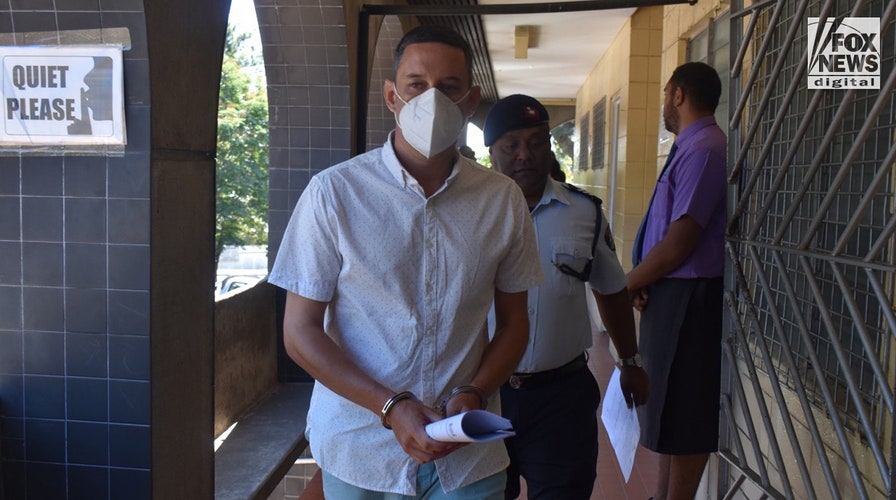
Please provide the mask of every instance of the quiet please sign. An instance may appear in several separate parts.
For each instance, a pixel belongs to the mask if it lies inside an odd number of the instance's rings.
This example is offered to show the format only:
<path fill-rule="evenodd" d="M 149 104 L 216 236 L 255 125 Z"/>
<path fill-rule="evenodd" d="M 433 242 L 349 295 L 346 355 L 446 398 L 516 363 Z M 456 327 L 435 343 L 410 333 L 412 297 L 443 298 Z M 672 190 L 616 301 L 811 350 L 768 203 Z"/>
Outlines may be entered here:
<path fill-rule="evenodd" d="M 101 45 L 97 46 L 0 46 L 0 77 L 2 81 L 2 125 L 0 129 L 0 145 L 125 145 L 121 47 Z"/>

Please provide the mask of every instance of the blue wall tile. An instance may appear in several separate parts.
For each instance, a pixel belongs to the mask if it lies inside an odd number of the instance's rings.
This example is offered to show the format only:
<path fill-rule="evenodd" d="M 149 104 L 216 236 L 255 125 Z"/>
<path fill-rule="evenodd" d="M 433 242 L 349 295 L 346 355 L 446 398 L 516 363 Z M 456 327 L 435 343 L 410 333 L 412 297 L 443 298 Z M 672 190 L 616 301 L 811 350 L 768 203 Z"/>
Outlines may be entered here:
<path fill-rule="evenodd" d="M 20 195 L 20 162 L 18 157 L 10 156 L 2 156 L 0 159 L 0 195 Z"/>
<path fill-rule="evenodd" d="M 148 336 L 136 336 L 114 335 L 109 337 L 109 376 L 113 378 L 146 381 L 150 379 L 150 341 Z"/>
<path fill-rule="evenodd" d="M 148 199 L 150 195 L 150 182 L 149 155 L 140 153 L 127 154 L 122 158 L 108 158 L 109 172 L 109 195 L 122 198 L 137 198 Z"/>
<path fill-rule="evenodd" d="M 68 377 L 66 383 L 66 413 L 68 419 L 73 420 L 108 423 L 108 380 L 104 378 L 90 378 Z"/>
<path fill-rule="evenodd" d="M 63 196 L 62 183 L 63 162 L 61 157 L 43 157 L 25 156 L 21 158 L 22 165 L 21 194 L 27 196 Z"/>
<path fill-rule="evenodd" d="M 65 289 L 66 330 L 70 332 L 91 333 L 101 333 L 107 331 L 107 291 L 103 289 Z"/>
<path fill-rule="evenodd" d="M 5 461 L 16 460 L 23 460 L 25 457 L 25 420 L 20 418 L 0 417 L 0 432 L 2 432 L 2 439 L 0 439 L 0 451 Z"/>
<path fill-rule="evenodd" d="M 20 331 L 14 331 L 0 330 L 0 346 L 4 346 L 0 350 L 0 374 L 22 374 L 24 365 L 23 360 L 23 333 Z M 4 399 L 0 391 L 0 402 Z M 2 414 L 2 409 L 0 409 L 0 414 Z"/>
<path fill-rule="evenodd" d="M 136 334 L 149 335 L 150 304 L 148 291 L 129 291 L 109 290 L 109 333 Z"/>
<path fill-rule="evenodd" d="M 27 286 L 46 286 L 59 287 L 63 286 L 64 276 L 64 249 L 62 243 L 40 243 L 24 242 L 22 263 L 23 269 L 23 284 Z"/>
<path fill-rule="evenodd" d="M 115 499 L 109 496 L 109 479 L 110 473 L 109 468 L 71 465 L 67 467 L 68 475 L 68 495 L 67 500 L 92 500 Z M 116 498 L 131 498 L 127 496 Z"/>
<path fill-rule="evenodd" d="M 106 200 L 95 198 L 73 198 L 66 200 L 65 209 L 65 240 L 69 242 L 102 243 L 107 242 L 106 230 L 107 226 L 106 207 Z"/>
<path fill-rule="evenodd" d="M 61 288 L 24 287 L 22 292 L 23 316 L 24 328 L 30 330 L 57 331 L 63 331 L 64 325 L 64 294 Z"/>
<path fill-rule="evenodd" d="M 108 336 L 98 334 L 90 334 L 68 333 L 66 347 L 66 370 L 68 376 L 81 377 L 104 377 L 108 376 L 107 357 L 107 348 Z"/>
<path fill-rule="evenodd" d="M 109 492 L 112 499 L 125 498 L 129 500 L 151 500 L 151 494 L 150 472 L 148 470 L 134 469 L 122 469 L 112 468 L 110 471 L 110 488 Z"/>
<path fill-rule="evenodd" d="M 55 332 L 25 331 L 23 335 L 24 345 L 24 373 L 32 375 L 64 375 L 64 354 L 65 338 L 63 333 Z"/>
<path fill-rule="evenodd" d="M 101 198 L 106 195 L 106 166 L 104 162 L 92 157 L 68 157 L 64 158 L 65 180 L 64 191 L 66 197 L 88 197 Z"/>
<path fill-rule="evenodd" d="M 0 403 L 2 403 L 2 415 L 6 417 L 15 418 L 19 418 L 24 417 L 24 378 L 22 375 L 10 374 L 0 374 Z"/>
<path fill-rule="evenodd" d="M 109 442 L 110 448 L 110 465 L 114 467 L 141 468 L 150 468 L 150 430 L 148 426 L 110 424 Z"/>
<path fill-rule="evenodd" d="M 61 464 L 51 464 L 32 462 L 26 464 L 25 471 L 28 499 L 62 499 L 66 498 L 66 492 L 65 465 Z"/>
<path fill-rule="evenodd" d="M 110 289 L 135 290 L 145 290 L 149 289 L 150 271 L 150 247 L 146 245 L 109 245 L 108 250 L 108 258 L 109 276 L 108 285 Z"/>
<path fill-rule="evenodd" d="M 5 214 L 0 219 L 0 240 L 17 241 L 21 240 L 21 225 L 20 221 L 21 215 L 21 201 L 19 197 L 7 196 L 0 196 L 0 213 Z"/>
<path fill-rule="evenodd" d="M 65 459 L 65 422 L 57 420 L 27 419 L 25 423 L 25 436 L 27 445 L 26 454 L 26 459 L 35 462 L 55 462 L 62 463 Z M 63 498 L 61 497 L 46 497 L 50 498 Z"/>
<path fill-rule="evenodd" d="M 109 227 L 109 243 L 134 244 L 149 244 L 150 216 L 150 200 L 136 199 L 110 199 L 108 203 L 109 213 L 108 221 Z"/>
<path fill-rule="evenodd" d="M 146 382 L 121 380 L 109 380 L 109 416 L 110 422 L 132 424 L 150 424 L 150 406 L 151 402 L 150 391 L 150 384 Z"/>
<path fill-rule="evenodd" d="M 107 262 L 106 254 L 107 250 L 107 245 L 83 243 L 67 243 L 65 250 L 65 283 L 67 287 L 78 288 L 105 288 L 107 284 L 106 276 Z"/>
<path fill-rule="evenodd" d="M 0 329 L 17 330 L 21 329 L 22 325 L 22 287 L 16 286 L 0 286 Z"/>
<path fill-rule="evenodd" d="M 18 242 L 10 242 L 0 241 L 0 283 L 5 284 L 21 284 L 22 262 L 22 245 Z"/>
<path fill-rule="evenodd" d="M 108 465 L 109 451 L 109 425 L 105 423 L 79 422 L 67 422 L 67 429 L 67 463 L 71 464 L 92 465 Z"/>
<path fill-rule="evenodd" d="M 42 419 L 65 419 L 65 379 L 62 377 L 31 375 L 26 374 L 24 378 L 25 400 L 25 417 L 31 419 L 37 418 Z"/>

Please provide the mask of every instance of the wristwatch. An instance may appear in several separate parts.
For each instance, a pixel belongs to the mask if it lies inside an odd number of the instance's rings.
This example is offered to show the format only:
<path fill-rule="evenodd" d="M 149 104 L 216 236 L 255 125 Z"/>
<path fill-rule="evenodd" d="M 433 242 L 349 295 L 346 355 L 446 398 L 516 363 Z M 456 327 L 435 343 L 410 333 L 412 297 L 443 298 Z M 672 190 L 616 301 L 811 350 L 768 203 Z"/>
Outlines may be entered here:
<path fill-rule="evenodd" d="M 634 366 L 638 367 L 642 367 L 642 359 L 640 353 L 636 353 L 634 356 L 625 358 L 620 358 L 618 365 L 621 367 Z"/>

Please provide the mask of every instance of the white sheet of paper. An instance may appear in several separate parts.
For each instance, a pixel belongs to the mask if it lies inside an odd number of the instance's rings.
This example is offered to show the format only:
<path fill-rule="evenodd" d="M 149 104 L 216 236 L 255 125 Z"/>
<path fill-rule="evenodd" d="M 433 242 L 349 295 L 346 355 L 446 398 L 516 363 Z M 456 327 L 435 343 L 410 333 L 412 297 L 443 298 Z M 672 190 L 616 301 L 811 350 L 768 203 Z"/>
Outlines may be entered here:
<path fill-rule="evenodd" d="M 640 426 L 635 408 L 627 408 L 619 383 L 620 369 L 616 367 L 611 377 L 603 399 L 602 406 L 601 419 L 607 432 L 626 482 L 628 482 L 632 469 L 640 435 Z"/>

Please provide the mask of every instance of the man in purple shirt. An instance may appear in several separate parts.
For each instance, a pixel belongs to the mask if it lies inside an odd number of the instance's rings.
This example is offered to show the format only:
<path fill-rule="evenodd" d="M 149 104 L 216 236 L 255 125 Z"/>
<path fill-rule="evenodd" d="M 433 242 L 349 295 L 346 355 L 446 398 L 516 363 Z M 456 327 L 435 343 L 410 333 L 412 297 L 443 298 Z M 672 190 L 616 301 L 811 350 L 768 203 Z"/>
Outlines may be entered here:
<path fill-rule="evenodd" d="M 675 70 L 664 89 L 663 116 L 665 127 L 677 137 L 657 184 L 633 251 L 634 267 L 627 277 L 627 286 L 635 308 L 641 311 L 640 346 L 644 364 L 650 380 L 650 400 L 639 408 L 641 445 L 660 454 L 660 470 L 655 500 L 694 499 L 709 454 L 718 450 L 718 438 L 725 224 L 726 220 L 726 138 L 713 117 L 721 92 L 721 82 L 714 68 L 702 63 L 686 63 Z"/>

